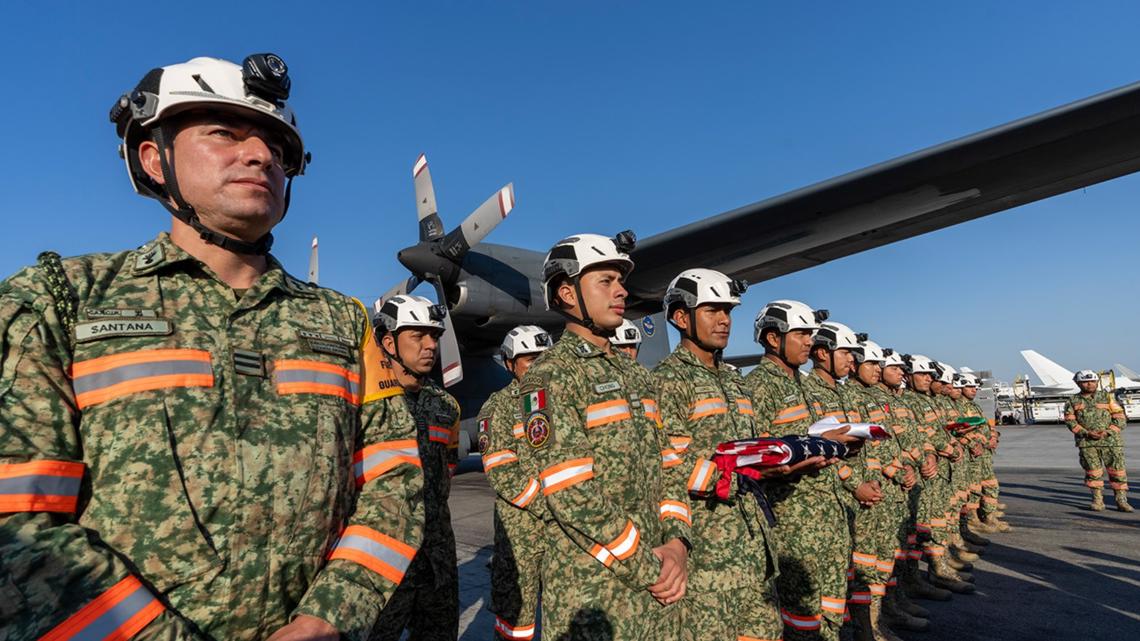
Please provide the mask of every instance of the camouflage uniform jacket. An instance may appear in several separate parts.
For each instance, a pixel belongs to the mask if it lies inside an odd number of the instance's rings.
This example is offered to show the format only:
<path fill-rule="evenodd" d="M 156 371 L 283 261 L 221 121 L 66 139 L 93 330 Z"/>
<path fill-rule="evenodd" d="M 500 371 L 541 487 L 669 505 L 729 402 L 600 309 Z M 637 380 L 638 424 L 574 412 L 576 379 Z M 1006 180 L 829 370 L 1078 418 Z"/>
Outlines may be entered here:
<path fill-rule="evenodd" d="M 34 639 L 51 631 L 131 637 L 254 639 L 265 637 L 300 613 L 323 618 L 351 638 L 364 637 L 401 579 L 420 542 L 422 479 L 412 420 L 359 301 L 295 280 L 272 258 L 269 270 L 240 296 L 163 234 L 141 250 L 67 258 L 62 265 L 78 300 L 78 321 L 69 333 L 70 318 L 57 315 L 49 269 L 30 267 L 0 284 L 0 579 L 0 619 L 18 616 L 8 639 Z"/>
<path fill-rule="evenodd" d="M 541 519 L 544 507 L 537 476 L 532 469 L 520 463 L 519 448 L 526 445 L 519 395 L 519 382 L 513 378 L 509 385 L 491 395 L 481 409 L 478 419 L 478 445 L 483 461 L 483 468 L 490 484 L 501 499 L 520 509 L 527 509 Z"/>
<path fill-rule="evenodd" d="M 1123 447 L 1121 431 L 1126 422 L 1124 411 L 1111 394 L 1104 390 L 1097 390 L 1092 395 L 1079 394 L 1072 396 L 1066 403 L 1064 411 L 1065 423 L 1074 435 L 1077 446 L 1082 448 L 1089 447 Z M 1107 435 L 1099 441 L 1088 437 L 1088 431 L 1105 430 Z"/>
<path fill-rule="evenodd" d="M 416 425 L 416 438 L 423 469 L 423 492 L 425 520 L 420 554 L 426 555 L 433 569 L 437 586 L 455 577 L 455 539 L 452 527 L 448 502 L 451 476 L 457 461 L 457 448 L 460 413 L 458 402 L 432 379 L 427 378 L 418 392 L 406 390 L 405 394 Z"/>
<path fill-rule="evenodd" d="M 767 357 L 744 377 L 746 389 L 751 392 L 757 424 L 757 429 L 761 435 L 783 436 L 790 435 L 806 435 L 810 426 L 819 418 L 809 406 L 802 381 L 806 378 L 797 371 L 790 375 L 779 365 Z M 839 479 L 833 465 L 817 472 L 806 474 L 789 481 L 777 479 L 768 482 L 769 486 L 783 489 L 773 494 L 785 495 L 789 498 L 804 492 L 820 492 L 833 494 L 838 498 Z"/>
<path fill-rule="evenodd" d="M 524 462 L 538 471 L 549 519 L 559 527 L 547 531 L 571 539 L 573 543 L 634 590 L 643 590 L 656 582 L 661 566 L 651 548 L 678 537 L 688 538 L 691 516 L 680 463 L 663 430 L 652 377 L 645 368 L 621 352 L 605 352 L 571 332 L 565 332 L 558 342 L 536 360 L 520 383 L 519 395 L 528 447 Z"/>
<path fill-rule="evenodd" d="M 901 446 L 898 433 L 893 429 L 897 422 L 888 414 L 889 408 L 888 400 L 874 387 L 868 387 L 857 381 L 850 381 L 843 388 L 844 397 L 850 400 L 863 421 L 882 425 L 892 431 L 892 438 L 884 440 L 872 440 L 866 443 L 860 452 L 859 459 L 864 468 L 863 477 L 865 481 L 879 481 L 884 491 L 884 498 L 895 501 L 902 501 L 904 497 L 901 488 L 905 475 Z"/>
<path fill-rule="evenodd" d="M 869 390 L 880 400 L 883 405 L 886 413 L 886 419 L 894 434 L 900 450 L 900 459 L 905 467 L 910 467 L 917 473 L 923 458 L 923 437 L 919 432 L 914 412 L 903 400 L 904 390 L 894 391 L 880 383 Z"/>
<path fill-rule="evenodd" d="M 989 429 L 987 425 L 969 431 L 957 437 L 958 442 L 962 445 L 967 457 L 971 460 L 980 459 L 984 454 L 984 449 L 988 447 L 988 441 Z M 984 417 L 980 407 L 963 396 L 952 402 L 955 407 L 957 417 Z M 976 455 L 971 451 L 982 447 L 982 452 Z"/>
<path fill-rule="evenodd" d="M 803 377 L 803 389 L 812 411 L 817 420 L 828 417 L 835 417 L 841 422 L 859 422 L 863 419 L 856 408 L 856 403 L 845 396 L 841 389 L 846 387 L 835 383 L 830 384 L 821 377 L 817 369 L 813 370 Z M 852 466 L 849 462 L 845 461 L 835 466 L 835 471 L 843 487 L 849 492 L 854 493 L 859 484 L 863 482 L 861 465 Z M 857 455 L 852 461 L 859 460 Z"/>
<path fill-rule="evenodd" d="M 943 426 L 944 407 L 936 401 L 934 396 L 928 393 L 921 393 L 908 388 L 902 395 L 903 402 L 907 404 L 914 415 L 918 431 L 923 437 L 922 449 L 924 458 L 926 453 L 933 453 L 937 456 L 939 475 L 945 478 L 949 478 L 949 463 L 943 459 L 949 459 L 954 453 L 950 438 Z"/>
<path fill-rule="evenodd" d="M 691 492 L 693 545 L 689 561 L 689 586 L 695 592 L 723 591 L 774 577 L 776 569 L 767 520 L 756 501 L 746 494 L 726 503 L 713 498 L 703 499 L 715 486 L 720 473 L 711 461 L 716 447 L 723 442 L 759 436 L 751 400 L 738 373 L 721 363 L 714 369 L 709 368 L 685 347 L 679 346 L 654 369 L 661 397 L 662 417 L 672 445 L 681 461 L 681 468 L 688 476 L 688 488 Z"/>

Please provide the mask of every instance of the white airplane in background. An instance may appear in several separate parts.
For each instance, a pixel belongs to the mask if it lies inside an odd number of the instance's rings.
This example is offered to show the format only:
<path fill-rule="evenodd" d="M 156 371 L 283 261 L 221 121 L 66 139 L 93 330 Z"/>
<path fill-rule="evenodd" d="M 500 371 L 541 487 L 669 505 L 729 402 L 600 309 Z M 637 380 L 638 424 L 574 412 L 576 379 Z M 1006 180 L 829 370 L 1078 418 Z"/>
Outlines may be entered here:
<path fill-rule="evenodd" d="M 1079 393 L 1079 388 L 1073 381 L 1074 373 L 1033 350 L 1022 350 L 1021 354 L 1042 382 L 1042 386 L 1032 386 L 1032 392 L 1036 395 L 1069 395 Z M 1128 390 L 1140 390 L 1140 377 L 1136 377 L 1136 373 L 1119 365 L 1114 365 L 1116 370 L 1113 377 L 1115 391 Z"/>

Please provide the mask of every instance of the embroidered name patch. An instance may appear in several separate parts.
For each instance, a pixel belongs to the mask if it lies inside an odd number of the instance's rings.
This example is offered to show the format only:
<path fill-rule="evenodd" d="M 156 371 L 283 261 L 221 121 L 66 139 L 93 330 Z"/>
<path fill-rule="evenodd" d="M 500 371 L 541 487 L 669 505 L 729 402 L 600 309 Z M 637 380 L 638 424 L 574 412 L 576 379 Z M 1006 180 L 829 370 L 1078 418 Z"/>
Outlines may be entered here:
<path fill-rule="evenodd" d="M 122 336 L 168 335 L 172 333 L 172 326 L 168 320 L 155 319 L 153 320 L 133 320 L 129 321 L 103 320 L 80 323 L 75 325 L 76 342 L 84 342 L 106 338 Z"/>
<path fill-rule="evenodd" d="M 600 394 L 618 390 L 621 389 L 621 383 L 616 381 L 599 383 L 594 386 L 595 392 Z"/>
<path fill-rule="evenodd" d="M 337 356 L 348 359 L 353 359 L 356 351 L 356 344 L 350 339 L 331 334 L 299 330 L 302 341 L 309 351 Z"/>

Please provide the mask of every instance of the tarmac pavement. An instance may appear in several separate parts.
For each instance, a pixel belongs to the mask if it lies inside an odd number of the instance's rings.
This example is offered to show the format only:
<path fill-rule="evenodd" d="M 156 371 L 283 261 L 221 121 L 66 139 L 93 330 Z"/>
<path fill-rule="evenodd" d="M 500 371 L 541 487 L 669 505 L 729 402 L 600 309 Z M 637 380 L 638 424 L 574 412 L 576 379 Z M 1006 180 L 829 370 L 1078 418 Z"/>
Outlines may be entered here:
<path fill-rule="evenodd" d="M 1001 426 L 1002 439 L 995 464 L 1012 533 L 988 535 L 993 541 L 974 568 L 978 593 L 943 603 L 920 602 L 932 612 L 932 631 L 908 634 L 903 638 L 930 641 L 1140 640 L 1140 489 L 1135 472 L 1132 504 L 1139 510 L 1127 515 L 1114 510 L 1111 491 L 1106 491 L 1107 511 L 1095 514 L 1087 509 L 1089 498 L 1070 433 L 1061 425 Z M 493 494 L 484 479 L 477 457 L 468 457 L 453 482 L 450 503 L 457 540 L 460 571 L 460 640 L 465 641 L 492 641 L 494 618 L 488 611 L 490 578 L 488 564 L 491 555 Z M 1125 430 L 1129 445 L 1126 457 L 1134 471 L 1140 456 L 1140 436 L 1134 436 Z"/>

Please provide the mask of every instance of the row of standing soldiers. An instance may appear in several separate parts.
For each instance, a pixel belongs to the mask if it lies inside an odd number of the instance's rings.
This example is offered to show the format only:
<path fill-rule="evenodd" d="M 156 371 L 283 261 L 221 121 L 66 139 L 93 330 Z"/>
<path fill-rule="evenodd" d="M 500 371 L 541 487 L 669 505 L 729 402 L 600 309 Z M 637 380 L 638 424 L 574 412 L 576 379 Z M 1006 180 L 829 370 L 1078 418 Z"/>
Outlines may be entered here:
<path fill-rule="evenodd" d="M 708 269 L 689 269 L 673 280 L 663 302 L 668 321 L 680 334 L 680 345 L 650 372 L 616 346 L 637 330 L 621 318 L 626 293 L 620 283 L 633 267 L 620 240 L 585 233 L 558 242 L 548 255 L 543 271 L 549 306 L 567 317 L 567 332 L 555 343 L 537 326 L 515 328 L 503 343 L 503 361 L 516 379 L 488 400 L 479 416 L 479 443 L 487 476 L 497 494 L 492 606 L 500 638 L 534 639 L 540 592 L 543 636 L 549 639 L 837 639 L 846 627 L 860 639 L 897 639 L 894 630 L 927 630 L 927 613 L 913 598 L 944 600 L 974 591 L 969 567 L 988 542 L 978 532 L 1006 531 L 991 461 L 999 436 L 989 423 L 975 420 L 968 431 L 952 432 L 945 427 L 983 413 L 973 400 L 979 381 L 925 357 L 887 350 L 798 301 L 778 300 L 765 305 L 756 317 L 754 339 L 764 347 L 765 357 L 746 377 L 720 359 L 731 329 L 731 313 L 747 285 Z M 716 445 L 733 440 L 807 433 L 810 426 L 830 416 L 838 425 L 822 436 L 844 443 L 853 454 L 843 459 L 813 457 L 765 470 L 758 486 L 713 460 Z M 888 426 L 893 438 L 865 441 L 847 435 L 845 424 L 861 422 Z M 676 545 L 683 546 L 684 586 L 676 591 L 670 577 Z M 718 484 L 732 484 L 727 501 L 712 492 Z"/>

